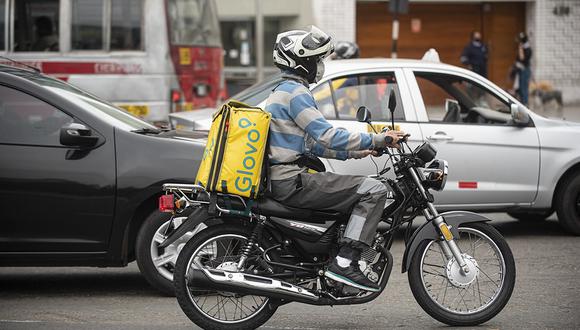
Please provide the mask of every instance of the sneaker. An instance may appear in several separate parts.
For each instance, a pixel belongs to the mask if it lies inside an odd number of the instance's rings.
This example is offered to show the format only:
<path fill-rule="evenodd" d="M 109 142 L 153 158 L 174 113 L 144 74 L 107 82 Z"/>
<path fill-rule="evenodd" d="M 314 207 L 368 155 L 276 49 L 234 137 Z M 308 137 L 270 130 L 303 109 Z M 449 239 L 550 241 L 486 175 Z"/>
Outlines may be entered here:
<path fill-rule="evenodd" d="M 381 288 L 377 284 L 368 279 L 362 272 L 358 264 L 358 260 L 353 260 L 349 266 L 345 268 L 339 266 L 335 259 L 325 273 L 325 276 L 333 280 L 362 290 L 374 292 L 378 292 Z"/>

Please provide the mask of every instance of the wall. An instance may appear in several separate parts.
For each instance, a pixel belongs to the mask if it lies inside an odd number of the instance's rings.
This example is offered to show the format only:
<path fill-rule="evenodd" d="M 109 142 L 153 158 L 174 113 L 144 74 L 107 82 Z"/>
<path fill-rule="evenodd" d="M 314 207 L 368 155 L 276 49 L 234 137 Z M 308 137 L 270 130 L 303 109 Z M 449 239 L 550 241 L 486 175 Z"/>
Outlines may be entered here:
<path fill-rule="evenodd" d="M 333 37 L 334 41 L 355 41 L 356 31 L 355 27 L 356 11 L 356 0 L 313 0 L 312 2 L 316 25 L 324 31 Z"/>
<path fill-rule="evenodd" d="M 526 11 L 528 32 L 534 52 L 532 64 L 533 75 L 536 80 L 546 80 L 552 82 L 556 88 L 563 90 L 564 103 L 580 103 L 580 0 L 538 0 L 534 3 L 528 3 Z M 553 12 L 555 6 L 564 6 L 569 8 L 569 15 L 563 16 L 556 16 Z"/>

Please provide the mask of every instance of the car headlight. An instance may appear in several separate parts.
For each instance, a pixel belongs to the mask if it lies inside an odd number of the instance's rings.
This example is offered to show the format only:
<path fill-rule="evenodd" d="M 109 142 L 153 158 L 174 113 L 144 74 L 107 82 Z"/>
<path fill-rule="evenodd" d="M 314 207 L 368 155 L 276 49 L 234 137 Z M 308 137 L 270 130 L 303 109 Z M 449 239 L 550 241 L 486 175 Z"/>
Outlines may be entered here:
<path fill-rule="evenodd" d="M 443 190 L 445 186 L 448 174 L 448 161 L 436 159 L 431 162 L 428 167 L 424 169 L 425 185 L 429 188 L 439 191 Z"/>

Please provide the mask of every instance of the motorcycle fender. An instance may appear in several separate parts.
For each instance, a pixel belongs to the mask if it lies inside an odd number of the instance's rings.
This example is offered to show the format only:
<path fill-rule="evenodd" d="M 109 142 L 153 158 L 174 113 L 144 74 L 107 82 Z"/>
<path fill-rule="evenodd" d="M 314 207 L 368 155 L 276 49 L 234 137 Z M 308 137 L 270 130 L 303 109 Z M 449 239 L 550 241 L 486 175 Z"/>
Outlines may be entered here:
<path fill-rule="evenodd" d="M 406 272 L 410 266 L 411 259 L 420 243 L 425 240 L 430 240 L 439 239 L 441 235 L 436 229 L 434 225 L 430 222 L 426 222 L 414 232 L 408 242 L 403 256 L 402 267 L 402 273 Z M 451 211 L 449 212 L 445 212 L 440 214 L 448 225 L 451 226 L 451 231 L 454 237 L 459 237 L 458 227 L 462 224 L 467 223 L 492 221 L 488 218 L 476 213 L 464 211 Z"/>
<path fill-rule="evenodd" d="M 159 248 L 164 248 L 168 246 L 174 242 L 188 232 L 192 231 L 200 224 L 214 217 L 209 214 L 207 207 L 200 207 L 193 211 L 184 222 L 163 241 L 159 246 Z"/>

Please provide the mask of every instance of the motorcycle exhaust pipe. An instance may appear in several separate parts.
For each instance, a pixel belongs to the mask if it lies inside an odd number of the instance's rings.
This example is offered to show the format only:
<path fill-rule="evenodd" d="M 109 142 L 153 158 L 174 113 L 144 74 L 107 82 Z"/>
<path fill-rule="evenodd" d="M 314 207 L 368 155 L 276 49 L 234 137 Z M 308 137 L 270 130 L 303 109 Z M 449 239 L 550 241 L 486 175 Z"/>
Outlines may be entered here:
<path fill-rule="evenodd" d="M 195 288 L 202 290 L 209 288 L 219 291 L 223 291 L 262 296 L 277 300 L 293 301 L 311 304 L 315 304 L 321 298 L 308 290 L 288 283 L 266 277 L 236 272 L 229 272 L 220 270 L 208 269 L 191 269 L 190 267 L 187 280 L 189 284 Z"/>

